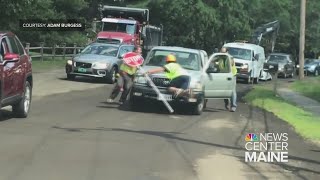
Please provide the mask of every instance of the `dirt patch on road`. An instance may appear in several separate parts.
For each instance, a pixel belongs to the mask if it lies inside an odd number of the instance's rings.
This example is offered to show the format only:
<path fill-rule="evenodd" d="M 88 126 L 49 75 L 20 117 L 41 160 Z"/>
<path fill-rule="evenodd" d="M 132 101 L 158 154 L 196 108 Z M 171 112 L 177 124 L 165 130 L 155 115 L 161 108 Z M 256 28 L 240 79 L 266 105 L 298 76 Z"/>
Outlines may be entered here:
<path fill-rule="evenodd" d="M 48 72 L 35 73 L 33 74 L 34 78 L 33 97 L 34 99 L 38 99 L 44 97 L 55 94 L 65 93 L 73 91 L 79 91 L 91 89 L 108 86 L 113 87 L 111 86 L 113 85 L 104 83 L 103 80 L 99 79 L 88 78 L 80 77 L 75 80 L 76 81 L 71 81 L 66 79 L 66 75 L 63 69 L 61 70 L 52 70 Z"/>

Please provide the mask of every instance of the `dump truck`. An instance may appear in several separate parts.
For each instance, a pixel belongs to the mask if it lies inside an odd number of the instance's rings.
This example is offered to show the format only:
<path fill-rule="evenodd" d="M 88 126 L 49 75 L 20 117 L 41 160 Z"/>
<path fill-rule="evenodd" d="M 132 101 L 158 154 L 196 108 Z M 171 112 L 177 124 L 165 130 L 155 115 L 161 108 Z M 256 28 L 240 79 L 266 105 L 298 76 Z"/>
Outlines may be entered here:
<path fill-rule="evenodd" d="M 140 45 L 143 50 L 144 55 L 154 47 L 163 45 L 162 44 L 163 29 L 162 25 L 158 26 L 150 25 L 149 22 L 149 9 L 134 8 L 104 5 L 100 6 L 101 28 L 98 32 L 96 38 L 96 42 L 110 43 L 123 44 L 127 44 Z"/>

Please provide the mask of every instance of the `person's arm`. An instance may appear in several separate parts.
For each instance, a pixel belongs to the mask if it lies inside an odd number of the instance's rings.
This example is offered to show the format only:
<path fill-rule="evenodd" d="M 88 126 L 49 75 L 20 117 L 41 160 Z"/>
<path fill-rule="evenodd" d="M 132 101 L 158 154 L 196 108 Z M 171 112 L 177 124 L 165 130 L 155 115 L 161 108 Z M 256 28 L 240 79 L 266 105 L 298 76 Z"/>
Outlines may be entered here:
<path fill-rule="evenodd" d="M 166 71 L 165 70 L 165 68 L 161 67 L 153 69 L 147 71 L 148 74 L 152 74 L 162 72 Z"/>

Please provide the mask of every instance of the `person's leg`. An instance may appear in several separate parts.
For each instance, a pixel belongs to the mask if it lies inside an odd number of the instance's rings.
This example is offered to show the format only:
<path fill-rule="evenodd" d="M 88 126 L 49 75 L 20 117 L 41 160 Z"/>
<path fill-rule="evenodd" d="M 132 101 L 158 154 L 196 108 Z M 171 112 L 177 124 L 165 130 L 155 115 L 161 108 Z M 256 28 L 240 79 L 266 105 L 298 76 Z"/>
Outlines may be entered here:
<path fill-rule="evenodd" d="M 228 111 L 229 109 L 229 99 L 224 99 L 225 107 Z"/>
<path fill-rule="evenodd" d="M 120 91 L 123 86 L 124 82 L 124 78 L 121 76 L 119 76 L 117 80 L 117 82 L 114 87 L 108 100 L 109 102 L 113 102 L 116 97 L 117 97 L 120 92 Z"/>
<path fill-rule="evenodd" d="M 124 91 L 123 91 L 121 96 L 120 98 L 120 102 L 125 102 L 130 91 L 133 84 L 132 77 L 128 75 L 125 75 L 124 78 Z"/>
<path fill-rule="evenodd" d="M 237 96 L 236 85 L 236 83 L 232 92 L 231 103 L 231 111 L 235 112 L 237 107 Z"/>

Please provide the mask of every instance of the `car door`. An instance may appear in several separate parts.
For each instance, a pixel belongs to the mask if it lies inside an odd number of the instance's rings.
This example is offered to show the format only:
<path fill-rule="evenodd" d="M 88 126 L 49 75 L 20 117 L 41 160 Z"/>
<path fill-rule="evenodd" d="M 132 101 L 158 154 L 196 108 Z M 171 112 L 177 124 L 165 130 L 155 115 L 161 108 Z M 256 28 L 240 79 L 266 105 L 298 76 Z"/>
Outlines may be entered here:
<path fill-rule="evenodd" d="M 20 57 L 19 61 L 16 63 L 15 74 L 15 79 L 17 80 L 16 82 L 15 91 L 20 94 L 24 92 L 24 88 L 26 69 L 28 69 L 28 64 L 29 58 L 25 51 L 23 46 L 22 45 L 20 41 L 17 37 L 18 36 L 14 36 L 14 38 L 15 44 L 18 50 Z"/>
<path fill-rule="evenodd" d="M 9 40 L 7 36 L 5 36 L 5 37 L 1 39 L 1 53 L 3 53 L 3 62 L 1 63 L 1 67 L 3 76 L 2 83 L 2 98 L 6 98 L 11 96 L 13 95 L 13 91 L 14 73 L 14 67 L 15 63 L 13 62 L 5 62 L 4 56 L 8 53 L 13 53 L 9 43 Z"/>
<path fill-rule="evenodd" d="M 217 53 L 212 55 L 205 66 L 203 74 L 203 78 L 205 85 L 205 97 L 210 99 L 211 98 L 227 98 L 231 97 L 233 86 L 235 85 L 234 81 L 236 81 L 236 77 L 232 75 L 231 69 L 230 58 L 231 58 L 229 55 L 221 53 Z M 220 59 L 224 59 L 227 65 L 227 69 L 223 70 L 219 69 L 219 61 Z"/>

